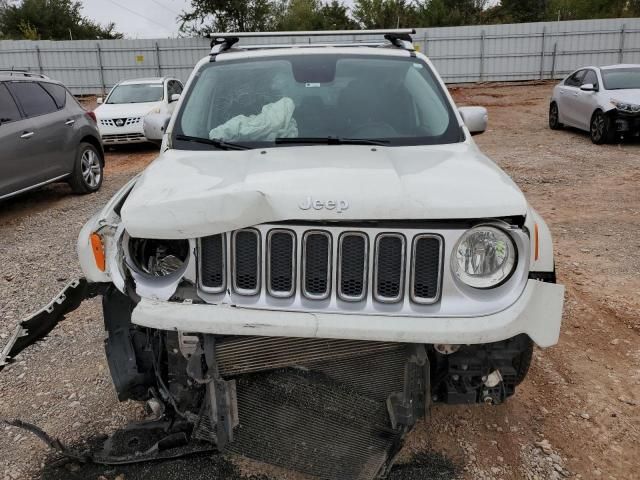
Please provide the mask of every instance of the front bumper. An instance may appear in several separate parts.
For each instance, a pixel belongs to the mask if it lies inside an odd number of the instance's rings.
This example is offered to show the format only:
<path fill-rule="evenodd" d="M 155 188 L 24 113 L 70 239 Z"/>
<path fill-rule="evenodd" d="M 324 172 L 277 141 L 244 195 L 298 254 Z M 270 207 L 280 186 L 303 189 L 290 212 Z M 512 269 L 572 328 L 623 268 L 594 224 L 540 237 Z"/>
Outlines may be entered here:
<path fill-rule="evenodd" d="M 144 135 L 141 121 L 133 126 L 123 126 L 123 127 L 99 125 L 99 130 L 103 140 L 103 143 L 109 145 L 120 144 L 143 143 L 149 141 Z"/>
<path fill-rule="evenodd" d="M 520 334 L 527 334 L 539 347 L 550 347 L 558 342 L 564 297 L 564 286 L 529 279 L 523 293 L 513 305 L 498 313 L 476 317 L 424 317 L 273 311 L 225 304 L 210 305 L 170 302 L 142 299 L 135 308 L 132 315 L 132 323 L 149 328 L 223 335 L 240 335 L 286 337 L 323 338 L 410 343 L 447 344 L 484 344 L 508 339 Z"/>

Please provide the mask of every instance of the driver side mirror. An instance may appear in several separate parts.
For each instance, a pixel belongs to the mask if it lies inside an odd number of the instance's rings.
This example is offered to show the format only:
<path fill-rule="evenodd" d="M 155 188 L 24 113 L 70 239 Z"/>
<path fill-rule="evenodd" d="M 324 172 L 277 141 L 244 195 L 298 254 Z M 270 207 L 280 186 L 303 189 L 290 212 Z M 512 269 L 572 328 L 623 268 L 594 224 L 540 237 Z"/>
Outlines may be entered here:
<path fill-rule="evenodd" d="M 462 117 L 464 123 L 472 135 L 480 134 L 486 131 L 488 122 L 488 113 L 485 107 L 460 107 L 459 112 Z"/>
<path fill-rule="evenodd" d="M 581 85 L 580 90 L 588 92 L 593 92 L 598 91 L 598 88 L 594 85 L 590 83 L 586 84 Z"/>
<path fill-rule="evenodd" d="M 169 103 L 177 102 L 180 99 L 181 95 L 175 93 L 170 96 L 170 100 Z"/>
<path fill-rule="evenodd" d="M 96 103 L 99 105 L 103 104 L 104 102 L 104 101 L 103 97 L 97 97 L 96 99 Z"/>
<path fill-rule="evenodd" d="M 164 135 L 166 132 L 171 116 L 164 113 L 155 113 L 153 114 L 149 114 L 143 118 L 143 126 L 144 136 L 150 141 L 156 143 L 161 143 Z"/>

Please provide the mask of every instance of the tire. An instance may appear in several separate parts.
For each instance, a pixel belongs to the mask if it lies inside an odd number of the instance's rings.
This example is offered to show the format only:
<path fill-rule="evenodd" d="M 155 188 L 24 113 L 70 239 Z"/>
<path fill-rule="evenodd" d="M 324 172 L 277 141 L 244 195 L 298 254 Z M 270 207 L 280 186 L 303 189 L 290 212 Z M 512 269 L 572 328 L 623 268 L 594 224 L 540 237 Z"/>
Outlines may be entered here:
<path fill-rule="evenodd" d="M 104 175 L 103 170 L 104 163 L 100 153 L 92 144 L 83 142 L 79 145 L 76 156 L 74 170 L 70 179 L 69 184 L 75 194 L 86 194 L 93 193 L 99 190 L 102 184 Z"/>
<path fill-rule="evenodd" d="M 555 130 L 560 130 L 563 126 L 559 121 L 559 112 L 557 104 L 555 102 L 551 102 L 549 110 L 549 125 L 550 129 Z"/>
<path fill-rule="evenodd" d="M 533 343 L 527 336 L 527 343 L 525 348 L 523 352 L 515 358 L 513 364 L 516 373 L 515 386 L 520 385 L 525 378 L 529 370 L 532 361 L 533 349 Z"/>
<path fill-rule="evenodd" d="M 611 119 L 600 110 L 596 110 L 592 117 L 590 124 L 590 135 L 593 143 L 599 145 L 610 143 L 614 140 L 615 132 L 611 124 Z"/>

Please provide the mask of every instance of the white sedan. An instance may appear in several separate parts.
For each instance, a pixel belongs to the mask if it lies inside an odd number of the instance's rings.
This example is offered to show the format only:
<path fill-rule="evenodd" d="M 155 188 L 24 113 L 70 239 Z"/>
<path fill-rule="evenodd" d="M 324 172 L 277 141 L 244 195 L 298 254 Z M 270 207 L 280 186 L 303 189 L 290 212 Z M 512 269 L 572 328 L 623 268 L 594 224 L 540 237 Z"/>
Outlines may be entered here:
<path fill-rule="evenodd" d="M 549 111 L 549 125 L 551 129 L 559 129 L 566 125 L 590 132 L 592 141 L 596 144 L 602 144 L 612 142 L 622 137 L 626 138 L 640 136 L 640 65 L 612 65 L 603 67 L 586 67 L 573 72 L 554 88 Z"/>
<path fill-rule="evenodd" d="M 163 114 L 168 114 L 172 113 L 183 89 L 183 85 L 178 79 L 165 77 L 126 80 L 116 84 L 104 101 L 98 97 L 98 108 L 94 111 L 102 138 L 105 145 L 140 143 L 148 141 L 144 135 L 143 126 L 143 118 L 150 113 Z"/>

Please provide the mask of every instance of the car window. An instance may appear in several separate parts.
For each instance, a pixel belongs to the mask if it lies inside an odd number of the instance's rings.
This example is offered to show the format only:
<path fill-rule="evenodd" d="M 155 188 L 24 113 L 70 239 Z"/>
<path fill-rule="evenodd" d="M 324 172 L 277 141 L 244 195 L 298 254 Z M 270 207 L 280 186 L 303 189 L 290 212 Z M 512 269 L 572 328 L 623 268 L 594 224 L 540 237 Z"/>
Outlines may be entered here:
<path fill-rule="evenodd" d="M 567 86 L 580 87 L 582 84 L 582 80 L 586 73 L 586 70 L 579 70 L 573 74 L 565 80 L 565 85 Z"/>
<path fill-rule="evenodd" d="M 119 85 L 113 88 L 108 97 L 106 103 L 111 104 L 143 103 L 158 102 L 163 99 L 164 87 L 164 83 L 141 83 L 137 84 L 129 84 Z"/>
<path fill-rule="evenodd" d="M 58 109 L 64 108 L 66 103 L 66 89 L 62 86 L 57 84 L 47 83 L 40 83 L 41 86 L 50 94 L 54 101 Z"/>
<path fill-rule="evenodd" d="M 634 67 L 627 68 L 605 69 L 601 70 L 604 85 L 607 90 L 636 89 L 640 89 L 640 68 Z"/>
<path fill-rule="evenodd" d="M 168 82 L 168 95 L 170 100 L 172 94 L 181 94 L 183 90 L 183 88 L 180 82 L 173 80 L 172 80 Z"/>
<path fill-rule="evenodd" d="M 0 124 L 15 121 L 21 119 L 21 115 L 15 102 L 13 98 L 5 86 L 0 82 Z"/>
<path fill-rule="evenodd" d="M 33 117 L 57 111 L 58 109 L 52 97 L 36 82 L 9 82 L 8 86 L 14 97 L 16 97 L 22 109 L 27 117 Z"/>
<path fill-rule="evenodd" d="M 598 85 L 598 81 L 596 73 L 592 70 L 588 70 L 585 75 L 580 85 L 591 84 L 597 87 Z"/>
<path fill-rule="evenodd" d="M 417 58 L 325 54 L 321 55 L 295 55 L 211 63 L 203 66 L 179 116 L 175 134 L 237 142 L 252 146 L 272 145 L 277 138 L 338 138 L 383 140 L 392 145 L 414 145 L 458 142 L 462 140 L 460 129 L 450 104 L 429 66 Z"/>

